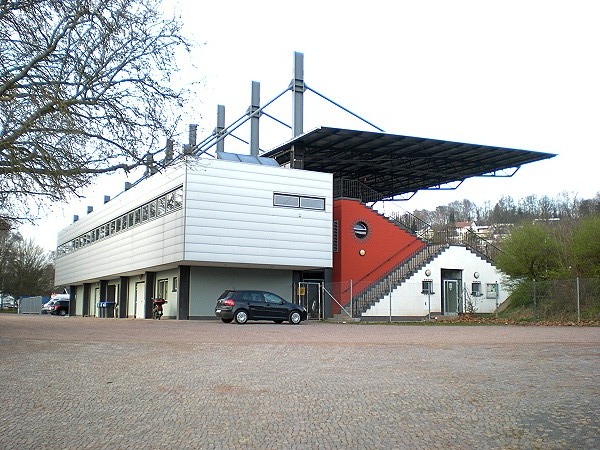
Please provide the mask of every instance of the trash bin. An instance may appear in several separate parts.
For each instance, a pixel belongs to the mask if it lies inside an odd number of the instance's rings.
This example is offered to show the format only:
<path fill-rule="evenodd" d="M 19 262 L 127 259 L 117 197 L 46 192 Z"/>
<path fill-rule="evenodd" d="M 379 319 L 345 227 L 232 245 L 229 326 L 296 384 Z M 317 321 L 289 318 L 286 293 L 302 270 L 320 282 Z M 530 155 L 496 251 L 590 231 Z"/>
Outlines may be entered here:
<path fill-rule="evenodd" d="M 105 318 L 106 316 L 106 302 L 99 302 L 97 305 L 99 312 L 99 317 L 101 318 Z"/>
<path fill-rule="evenodd" d="M 98 302 L 97 306 L 99 310 L 99 317 L 102 318 L 114 318 L 115 307 L 115 303 L 113 302 Z"/>

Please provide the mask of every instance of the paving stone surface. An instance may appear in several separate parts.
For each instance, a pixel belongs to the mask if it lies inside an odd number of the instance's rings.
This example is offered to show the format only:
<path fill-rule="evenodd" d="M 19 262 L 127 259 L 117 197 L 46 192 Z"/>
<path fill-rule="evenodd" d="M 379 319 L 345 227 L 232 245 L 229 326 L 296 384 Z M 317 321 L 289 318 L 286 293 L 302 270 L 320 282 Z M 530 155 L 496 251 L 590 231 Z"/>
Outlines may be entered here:
<path fill-rule="evenodd" d="M 536 449 L 600 449 L 600 327 L 370 325 L 305 322 L 298 326 L 260 322 L 241 326 L 214 321 L 134 320 L 0 314 L 0 449 Z"/>

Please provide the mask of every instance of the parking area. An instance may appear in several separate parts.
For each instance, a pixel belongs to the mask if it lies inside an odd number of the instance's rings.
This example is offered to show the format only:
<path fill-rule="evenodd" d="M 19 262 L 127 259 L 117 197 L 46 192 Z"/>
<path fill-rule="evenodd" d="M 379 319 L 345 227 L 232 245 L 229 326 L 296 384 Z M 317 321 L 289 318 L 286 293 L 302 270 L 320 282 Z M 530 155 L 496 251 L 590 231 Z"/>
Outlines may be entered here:
<path fill-rule="evenodd" d="M 345 324 L 306 322 L 296 325 L 259 322 L 240 325 L 209 321 L 139 320 L 0 314 L 0 365 L 3 386 L 0 391 L 1 449 L 132 449 L 328 448 L 485 449 L 600 449 L 600 327 L 574 327 Z"/>

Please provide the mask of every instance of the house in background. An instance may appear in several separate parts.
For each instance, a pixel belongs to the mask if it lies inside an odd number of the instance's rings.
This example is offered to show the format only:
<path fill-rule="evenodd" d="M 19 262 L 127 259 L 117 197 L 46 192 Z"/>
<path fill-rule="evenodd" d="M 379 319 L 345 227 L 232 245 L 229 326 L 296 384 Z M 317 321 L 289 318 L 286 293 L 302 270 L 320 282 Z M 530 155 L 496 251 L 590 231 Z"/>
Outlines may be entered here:
<path fill-rule="evenodd" d="M 349 317 L 366 320 L 415 319 L 466 312 L 492 312 L 506 297 L 500 274 L 493 265 L 495 247 L 468 229 L 463 234 L 430 232 L 431 227 L 409 214 L 381 214 L 375 206 L 419 191 L 552 157 L 551 154 L 339 128 L 321 127 L 305 133 L 302 129 L 302 94 L 309 89 L 303 82 L 303 55 L 296 53 L 292 83 L 294 123 L 292 139 L 258 156 L 258 121 L 261 111 L 253 83 L 253 103 L 248 113 L 253 138 L 248 156 L 224 152 L 224 112 L 220 106 L 214 136 L 198 146 L 191 142 L 186 152 L 159 172 L 145 178 L 60 232 L 56 264 L 56 284 L 70 287 L 72 311 L 83 316 L 149 318 L 153 298 L 167 299 L 163 318 L 190 319 L 214 318 L 214 302 L 224 289 L 266 289 L 306 306 L 311 318 Z"/>
<path fill-rule="evenodd" d="M 455 228 L 458 235 L 462 237 L 463 236 L 470 232 L 477 232 L 478 228 L 475 222 L 476 221 L 459 221 L 455 223 Z"/>

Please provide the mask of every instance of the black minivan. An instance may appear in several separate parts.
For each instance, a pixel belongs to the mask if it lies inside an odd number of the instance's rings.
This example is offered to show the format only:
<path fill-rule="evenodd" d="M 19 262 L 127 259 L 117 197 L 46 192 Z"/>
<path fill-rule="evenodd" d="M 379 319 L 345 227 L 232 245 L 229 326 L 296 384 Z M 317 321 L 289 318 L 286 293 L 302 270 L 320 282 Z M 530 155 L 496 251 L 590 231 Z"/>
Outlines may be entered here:
<path fill-rule="evenodd" d="M 215 315 L 225 323 L 229 323 L 234 320 L 239 324 L 244 324 L 249 320 L 271 320 L 278 324 L 288 320 L 292 324 L 298 324 L 302 321 L 307 319 L 307 312 L 305 308 L 299 305 L 288 302 L 279 296 L 271 292 L 255 290 L 226 290 L 221 295 L 216 302 Z"/>

